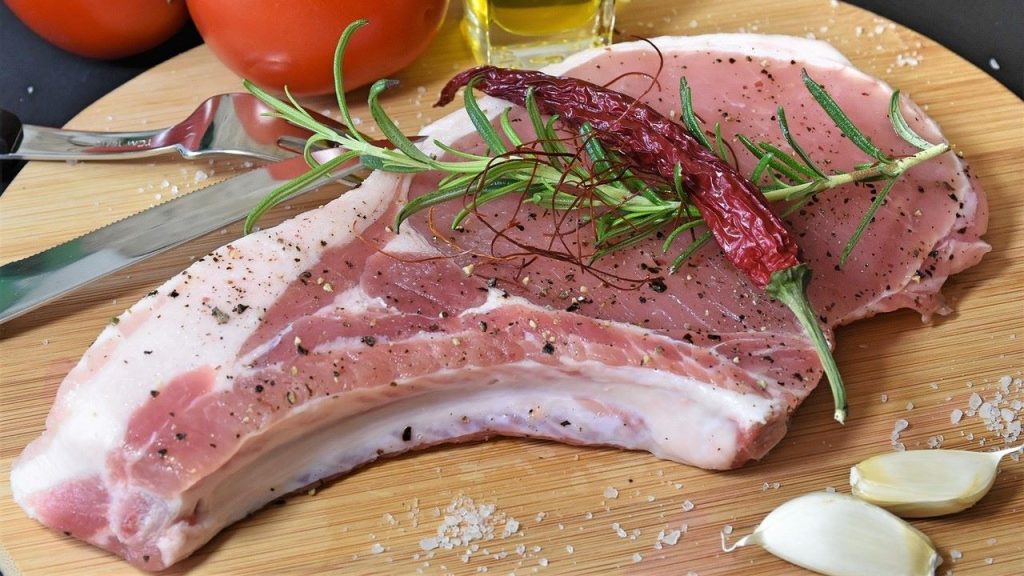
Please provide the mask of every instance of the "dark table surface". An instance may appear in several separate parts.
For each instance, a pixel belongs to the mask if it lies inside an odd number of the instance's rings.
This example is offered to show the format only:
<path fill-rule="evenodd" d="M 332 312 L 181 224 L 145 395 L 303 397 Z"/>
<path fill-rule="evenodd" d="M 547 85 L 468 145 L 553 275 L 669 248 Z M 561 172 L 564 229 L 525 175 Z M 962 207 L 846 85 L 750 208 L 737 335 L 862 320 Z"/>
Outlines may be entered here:
<path fill-rule="evenodd" d="M 157 64 L 199 44 L 201 39 L 191 24 L 165 44 L 144 54 L 116 61 L 100 61 L 81 58 L 49 45 L 21 24 L 5 5 L 0 2 L 0 106 L 16 114 L 25 123 L 49 126 L 61 126 L 90 104 L 116 87 Z M 1024 0 L 851 0 L 852 4 L 868 9 L 934 39 L 990 74 L 1020 97 L 1024 91 Z M 18 163 L 0 162 L 1 190 L 5 188 L 19 168 Z"/>

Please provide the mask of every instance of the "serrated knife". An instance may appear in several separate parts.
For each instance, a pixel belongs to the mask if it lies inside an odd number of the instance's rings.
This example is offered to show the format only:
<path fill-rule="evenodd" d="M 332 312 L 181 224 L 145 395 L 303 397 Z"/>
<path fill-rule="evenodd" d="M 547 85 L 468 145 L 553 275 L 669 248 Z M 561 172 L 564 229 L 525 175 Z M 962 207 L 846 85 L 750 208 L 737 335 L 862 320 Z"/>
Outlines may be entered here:
<path fill-rule="evenodd" d="M 19 316 L 90 282 L 244 218 L 252 207 L 278 187 L 309 169 L 301 155 L 270 164 L 195 191 L 135 214 L 37 254 L 3 265 L 0 269 L 0 324 Z M 360 173 L 366 170 L 356 160 L 339 167 L 332 175 L 311 183 L 296 193 L 301 194 L 318 188 L 331 181 L 341 181 L 355 186 L 361 180 Z"/>

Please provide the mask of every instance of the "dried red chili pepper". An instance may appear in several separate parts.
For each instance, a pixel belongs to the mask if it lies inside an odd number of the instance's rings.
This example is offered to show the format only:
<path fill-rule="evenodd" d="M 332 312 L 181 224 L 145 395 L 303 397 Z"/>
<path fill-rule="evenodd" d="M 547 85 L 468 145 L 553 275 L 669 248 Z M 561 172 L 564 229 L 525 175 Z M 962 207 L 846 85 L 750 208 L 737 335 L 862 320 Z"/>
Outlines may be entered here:
<path fill-rule="evenodd" d="M 552 76 L 541 72 L 482 66 L 459 73 L 446 84 L 435 107 L 451 102 L 459 88 L 473 82 L 473 86 L 485 93 L 523 106 L 531 88 L 541 114 L 558 115 L 560 121 L 576 131 L 589 123 L 597 140 L 634 166 L 653 172 L 672 182 L 676 166 L 681 167 L 684 184 L 708 227 L 730 261 L 748 276 L 753 284 L 788 306 L 794 313 L 814 344 L 833 391 L 836 421 L 844 422 L 846 413 L 845 394 L 839 372 L 805 293 L 810 271 L 798 258 L 799 247 L 756 186 L 698 142 L 685 128 L 632 97 L 579 79 Z"/>

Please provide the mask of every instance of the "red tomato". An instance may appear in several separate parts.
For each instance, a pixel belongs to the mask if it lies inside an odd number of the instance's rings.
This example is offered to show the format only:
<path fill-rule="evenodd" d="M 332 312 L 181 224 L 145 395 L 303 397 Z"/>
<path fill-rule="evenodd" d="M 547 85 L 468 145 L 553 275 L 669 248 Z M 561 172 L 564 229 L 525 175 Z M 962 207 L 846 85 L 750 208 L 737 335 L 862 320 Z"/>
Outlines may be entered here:
<path fill-rule="evenodd" d="M 365 85 L 395 72 L 411 63 L 427 48 L 438 30 L 449 0 L 188 0 L 188 6 L 194 22 L 210 49 L 234 72 L 265 88 L 280 91 L 286 86 L 295 95 L 313 95 L 333 92 L 333 55 L 342 31 L 354 20 L 364 18 L 371 22 L 354 34 L 348 46 L 344 62 L 345 89 L 350 89 Z"/>
<path fill-rule="evenodd" d="M 188 16 L 184 0 L 4 0 L 13 13 L 28 27 L 51 43 L 63 49 L 83 56 L 104 59 L 115 59 L 140 53 L 158 45 L 169 38 L 183 26 Z"/>

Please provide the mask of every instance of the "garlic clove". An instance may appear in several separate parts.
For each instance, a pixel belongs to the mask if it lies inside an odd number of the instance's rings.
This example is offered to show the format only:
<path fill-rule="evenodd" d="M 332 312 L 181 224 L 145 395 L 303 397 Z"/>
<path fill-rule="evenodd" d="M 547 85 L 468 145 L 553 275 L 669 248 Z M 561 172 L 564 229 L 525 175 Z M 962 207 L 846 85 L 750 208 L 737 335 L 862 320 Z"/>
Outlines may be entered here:
<path fill-rule="evenodd" d="M 973 505 L 989 491 L 996 477 L 1000 460 L 1005 456 L 1023 447 L 1018 447 L 995 452 L 978 452 L 955 450 L 918 450 L 887 453 L 869 458 L 851 468 L 850 481 L 853 495 L 882 507 L 902 517 L 914 518 L 944 515 L 961 511 Z"/>
<path fill-rule="evenodd" d="M 933 575 L 941 560 L 928 537 L 903 520 L 881 508 L 854 497 L 840 493 L 815 492 L 792 499 L 771 512 L 750 535 L 743 537 L 730 547 L 726 547 L 723 533 L 723 551 L 730 552 L 737 548 L 754 544 L 791 563 L 828 576 L 881 576 L 892 575 L 904 576 Z"/>

